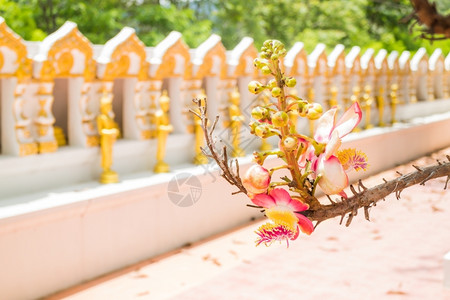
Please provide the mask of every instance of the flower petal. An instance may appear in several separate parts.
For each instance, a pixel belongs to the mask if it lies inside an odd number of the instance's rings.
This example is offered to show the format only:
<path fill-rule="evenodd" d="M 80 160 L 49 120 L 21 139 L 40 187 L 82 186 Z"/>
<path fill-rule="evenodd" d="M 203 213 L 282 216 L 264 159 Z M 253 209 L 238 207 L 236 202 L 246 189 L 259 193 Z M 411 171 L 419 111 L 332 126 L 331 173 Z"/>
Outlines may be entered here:
<path fill-rule="evenodd" d="M 304 203 L 299 200 L 291 198 L 289 205 L 293 210 L 295 212 L 299 212 L 304 211 L 309 209 L 309 207 L 308 205 Z"/>
<path fill-rule="evenodd" d="M 326 143 L 328 142 L 335 123 L 336 114 L 337 110 L 336 108 L 333 108 L 324 113 L 317 121 L 315 124 L 316 128 L 314 136 L 314 139 L 319 143 Z"/>
<path fill-rule="evenodd" d="M 333 131 L 331 135 L 330 141 L 327 144 L 325 150 L 325 157 L 327 160 L 330 156 L 335 155 L 336 155 L 341 145 L 341 139 L 339 138 L 339 134 L 337 131 Z"/>
<path fill-rule="evenodd" d="M 298 223 L 301 231 L 306 234 L 309 235 L 314 231 L 314 226 L 312 222 L 306 217 L 300 214 L 296 214 L 299 219 Z"/>
<path fill-rule="evenodd" d="M 269 208 L 275 206 L 276 204 L 274 198 L 266 194 L 258 194 L 251 198 L 251 200 L 254 204 L 265 208 Z"/>
<path fill-rule="evenodd" d="M 322 155 L 318 164 L 318 173 L 321 177 L 318 184 L 323 191 L 327 194 L 337 194 L 341 192 L 344 188 L 348 186 L 348 177 L 343 168 L 338 158 L 332 155 L 328 160 Z"/>
<path fill-rule="evenodd" d="M 337 131 L 339 134 L 339 138 L 341 138 L 345 136 L 351 132 L 359 123 L 361 120 L 362 116 L 362 112 L 358 102 L 355 102 L 344 114 L 339 120 L 333 130 L 333 131 Z"/>
<path fill-rule="evenodd" d="M 269 195 L 274 198 L 276 205 L 284 205 L 288 206 L 291 201 L 291 198 L 289 194 L 286 190 L 279 188 L 277 188 L 270 191 Z"/>

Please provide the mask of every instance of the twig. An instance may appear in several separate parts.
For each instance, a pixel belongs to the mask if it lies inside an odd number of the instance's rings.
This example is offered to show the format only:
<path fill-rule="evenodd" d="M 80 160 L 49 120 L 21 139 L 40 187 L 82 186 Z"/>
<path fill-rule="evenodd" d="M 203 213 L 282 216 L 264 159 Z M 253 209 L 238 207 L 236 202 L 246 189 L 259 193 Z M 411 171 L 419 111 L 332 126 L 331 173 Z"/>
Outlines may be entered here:
<path fill-rule="evenodd" d="M 209 157 L 215 160 L 221 170 L 221 176 L 229 183 L 237 187 L 238 191 L 231 194 L 236 194 L 241 192 L 247 195 L 247 191 L 243 185 L 241 179 L 239 175 L 239 163 L 235 159 L 236 171 L 234 171 L 232 166 L 233 160 L 229 161 L 228 159 L 228 155 L 226 146 L 223 147 L 221 155 L 216 149 L 215 142 L 212 135 L 215 129 L 219 119 L 219 116 L 216 116 L 215 120 L 211 126 L 208 125 L 209 121 L 207 117 L 207 103 L 206 98 L 203 105 L 199 98 L 192 101 L 198 105 L 198 111 L 194 110 L 190 110 L 195 116 L 201 120 L 201 125 L 203 129 L 206 143 L 210 153 L 207 153 L 206 149 L 201 148 L 202 152 Z"/>
<path fill-rule="evenodd" d="M 354 211 L 360 208 L 364 207 L 366 220 L 369 218 L 368 211 L 366 207 L 375 206 L 377 201 L 380 201 L 390 194 L 394 192 L 399 199 L 400 195 L 400 192 L 406 188 L 433 179 L 445 176 L 447 177 L 445 188 L 447 187 L 447 184 L 450 179 L 450 162 L 448 162 L 424 168 L 421 168 L 421 171 L 416 171 L 405 175 L 368 189 L 356 194 L 344 201 L 339 202 L 327 205 L 321 205 L 319 209 L 305 211 L 301 213 L 313 221 L 322 221 L 336 217 L 341 215 L 341 222 L 346 214 L 354 214 Z"/>

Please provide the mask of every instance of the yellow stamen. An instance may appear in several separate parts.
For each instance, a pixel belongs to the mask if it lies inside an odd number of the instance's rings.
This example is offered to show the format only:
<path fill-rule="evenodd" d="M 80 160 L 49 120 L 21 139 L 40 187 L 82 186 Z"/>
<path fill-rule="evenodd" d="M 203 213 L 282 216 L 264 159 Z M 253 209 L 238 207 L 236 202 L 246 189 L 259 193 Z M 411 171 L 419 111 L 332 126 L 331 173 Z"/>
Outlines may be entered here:
<path fill-rule="evenodd" d="M 354 149 L 352 148 L 348 148 L 350 149 L 345 149 L 338 151 L 337 156 L 340 162 L 343 166 L 345 170 L 354 169 L 357 171 L 362 170 L 366 170 L 368 166 L 368 162 L 367 164 L 368 159 L 365 153 L 359 150 Z"/>
<path fill-rule="evenodd" d="M 267 209 L 265 212 L 266 216 L 275 223 L 287 227 L 289 230 L 294 231 L 296 230 L 297 226 L 298 219 L 292 211 L 280 209 L 279 207 L 272 207 L 274 208 Z"/>

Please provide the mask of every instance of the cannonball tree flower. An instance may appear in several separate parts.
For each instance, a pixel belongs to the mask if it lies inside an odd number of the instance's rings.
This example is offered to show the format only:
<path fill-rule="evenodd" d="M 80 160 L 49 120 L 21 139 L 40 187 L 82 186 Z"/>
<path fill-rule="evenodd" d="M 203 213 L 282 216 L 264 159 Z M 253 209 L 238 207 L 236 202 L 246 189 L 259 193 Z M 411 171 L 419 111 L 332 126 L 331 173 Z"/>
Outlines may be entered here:
<path fill-rule="evenodd" d="M 333 108 L 326 112 L 317 122 L 314 136 L 314 140 L 325 147 L 320 155 L 313 161 L 312 168 L 319 177 L 318 183 L 321 189 L 327 194 L 339 194 L 344 197 L 346 197 L 344 190 L 349 184 L 347 174 L 342 162 L 337 156 L 342 142 L 341 139 L 352 131 L 359 123 L 362 117 L 362 112 L 358 103 L 356 101 L 344 114 L 336 123 L 336 117 L 337 109 Z M 367 157 L 359 152 L 343 152 L 347 158 L 341 160 L 348 162 L 359 162 L 355 167 L 365 169 L 367 166 Z M 347 157 L 352 154 L 355 157 Z M 347 165 L 347 170 L 351 169 Z"/>
<path fill-rule="evenodd" d="M 264 244 L 267 246 L 271 244 L 275 241 L 286 241 L 289 247 L 289 240 L 295 240 L 298 236 L 300 230 L 309 236 L 313 232 L 314 227 L 311 221 L 299 212 L 309 209 L 308 205 L 303 203 L 300 201 L 292 198 L 286 190 L 279 188 L 277 188 L 270 191 L 269 194 L 256 194 L 251 200 L 254 204 L 264 208 L 265 210 L 265 214 L 271 222 L 269 222 L 261 226 L 257 231 L 258 238 L 256 242 L 257 245 Z"/>
<path fill-rule="evenodd" d="M 246 189 L 250 198 L 255 194 L 259 194 L 266 193 L 270 183 L 271 176 L 268 170 L 263 167 L 259 165 L 254 165 L 250 167 L 243 178 L 242 183 Z"/>

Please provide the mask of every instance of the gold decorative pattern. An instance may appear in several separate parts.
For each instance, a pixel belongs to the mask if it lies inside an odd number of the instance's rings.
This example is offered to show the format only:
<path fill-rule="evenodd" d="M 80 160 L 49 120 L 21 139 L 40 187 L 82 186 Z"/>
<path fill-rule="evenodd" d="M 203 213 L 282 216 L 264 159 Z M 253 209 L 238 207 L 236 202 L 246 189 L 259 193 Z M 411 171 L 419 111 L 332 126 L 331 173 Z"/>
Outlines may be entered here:
<path fill-rule="evenodd" d="M 27 144 L 20 144 L 19 147 L 19 156 L 24 156 L 36 154 L 38 153 L 38 147 L 36 143 L 29 143 Z"/>
<path fill-rule="evenodd" d="M 56 140 L 55 141 L 41 142 L 38 145 L 38 149 L 39 153 L 49 153 L 57 151 L 58 147 Z"/>
<path fill-rule="evenodd" d="M 293 65 L 290 72 L 289 76 L 297 76 L 308 77 L 308 73 L 307 56 L 306 51 L 302 49 L 297 55 L 294 60 Z M 299 71 L 299 67 L 300 61 L 302 61 L 304 66 L 304 73 L 300 73 Z"/>
<path fill-rule="evenodd" d="M 74 48 L 83 53 L 85 57 L 84 63 L 85 61 L 84 73 L 81 75 L 88 81 L 92 80 L 95 76 L 95 63 L 93 59 L 93 49 L 91 44 L 86 37 L 81 34 L 77 28 L 75 28 L 63 38 L 55 42 L 48 53 L 47 60 L 43 62 L 42 70 L 40 75 L 43 80 L 51 80 L 55 77 L 66 77 L 81 76 L 78 74 L 71 74 L 71 70 L 74 63 L 73 55 L 71 52 Z"/>
<path fill-rule="evenodd" d="M 249 59 L 253 60 L 258 57 L 258 53 L 257 50 L 253 44 L 247 48 L 240 57 L 238 66 L 236 66 L 235 72 L 235 76 L 244 76 L 249 75 L 258 76 L 258 74 L 257 69 L 252 67 L 252 71 L 249 73 L 247 73 L 247 60 Z"/>
<path fill-rule="evenodd" d="M 99 137 L 97 136 L 87 136 L 86 139 L 86 143 L 88 147 L 95 147 L 99 146 Z"/>
<path fill-rule="evenodd" d="M 179 77 L 179 74 L 175 74 L 176 60 L 177 55 L 184 57 L 184 73 L 182 77 L 185 79 L 190 79 L 192 75 L 192 65 L 190 61 L 190 57 L 189 50 L 188 46 L 180 38 L 173 46 L 167 50 L 162 59 L 162 62 L 157 71 L 154 79 L 161 79 L 171 77 Z"/>
<path fill-rule="evenodd" d="M 195 78 L 203 78 L 209 76 L 218 76 L 212 73 L 212 69 L 214 65 L 214 58 L 217 57 L 220 59 L 220 70 L 219 75 L 221 79 L 225 78 L 227 73 L 226 58 L 226 50 L 222 43 L 218 42 L 205 56 L 203 62 L 196 74 Z"/>
<path fill-rule="evenodd" d="M 31 60 L 27 58 L 27 50 L 25 45 L 21 37 L 17 35 L 7 26 L 5 22 L 0 22 L 0 46 L 5 46 L 9 48 L 16 53 L 17 57 L 15 62 L 18 66 L 14 73 L 0 73 L 0 77 L 17 77 L 20 82 L 28 78 L 31 78 Z M 4 61 L 4 57 L 0 51 L 0 69 L 1 71 Z"/>
<path fill-rule="evenodd" d="M 130 65 L 130 60 L 129 53 L 135 53 L 140 59 L 140 67 L 139 72 L 137 76 L 140 80 L 145 80 L 148 76 L 148 69 L 149 65 L 146 59 L 146 54 L 144 45 L 134 33 L 130 37 L 117 47 L 111 56 L 111 61 L 107 64 L 105 72 L 105 80 L 113 80 L 114 78 L 136 76 L 128 74 L 128 72 Z"/>

